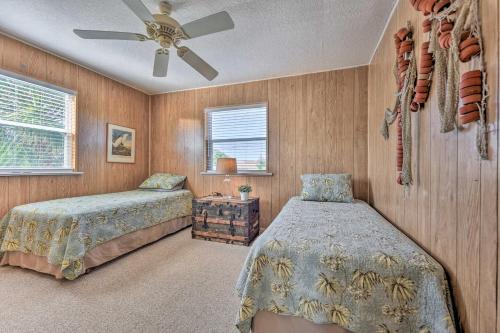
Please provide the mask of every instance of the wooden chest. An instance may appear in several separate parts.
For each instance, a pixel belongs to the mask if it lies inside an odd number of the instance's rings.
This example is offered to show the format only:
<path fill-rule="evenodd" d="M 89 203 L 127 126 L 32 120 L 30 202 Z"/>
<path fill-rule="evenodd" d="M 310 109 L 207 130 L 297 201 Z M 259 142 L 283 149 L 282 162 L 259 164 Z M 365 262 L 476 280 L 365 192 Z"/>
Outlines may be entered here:
<path fill-rule="evenodd" d="M 259 233 L 259 198 L 251 198 L 246 201 L 242 201 L 237 198 L 230 199 L 219 197 L 202 197 L 204 198 L 193 199 L 192 210 L 192 238 L 201 239 L 221 242 L 233 244 L 239 244 L 248 246 Z"/>

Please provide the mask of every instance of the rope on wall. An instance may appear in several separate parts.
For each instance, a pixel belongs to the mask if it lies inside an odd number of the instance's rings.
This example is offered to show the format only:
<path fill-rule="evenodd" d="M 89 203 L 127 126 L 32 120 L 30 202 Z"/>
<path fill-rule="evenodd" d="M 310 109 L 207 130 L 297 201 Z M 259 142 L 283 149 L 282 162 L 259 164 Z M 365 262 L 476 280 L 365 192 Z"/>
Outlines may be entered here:
<path fill-rule="evenodd" d="M 415 89 L 415 84 L 417 77 L 417 66 L 414 47 L 412 28 L 411 24 L 408 20 L 406 27 L 399 30 L 394 36 L 395 40 L 397 57 L 395 74 L 398 87 L 396 98 L 393 109 L 386 109 L 380 130 L 383 137 L 387 140 L 389 137 L 389 128 L 398 118 L 397 125 L 398 130 L 397 153 L 397 169 L 398 173 L 397 180 L 398 183 L 407 187 L 411 185 L 412 181 L 411 158 L 412 141 L 411 134 L 411 114 L 410 116 Z"/>

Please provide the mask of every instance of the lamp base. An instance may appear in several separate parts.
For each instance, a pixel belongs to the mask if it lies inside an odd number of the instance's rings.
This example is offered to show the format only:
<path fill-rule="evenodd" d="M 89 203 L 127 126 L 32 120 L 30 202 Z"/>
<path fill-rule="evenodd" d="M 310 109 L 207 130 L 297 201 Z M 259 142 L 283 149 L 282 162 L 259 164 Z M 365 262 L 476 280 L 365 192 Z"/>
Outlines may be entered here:
<path fill-rule="evenodd" d="M 224 182 L 224 187 L 223 198 L 228 199 L 232 199 L 233 195 L 232 194 L 231 179 L 229 175 L 226 175 L 226 176 L 223 182 Z"/>

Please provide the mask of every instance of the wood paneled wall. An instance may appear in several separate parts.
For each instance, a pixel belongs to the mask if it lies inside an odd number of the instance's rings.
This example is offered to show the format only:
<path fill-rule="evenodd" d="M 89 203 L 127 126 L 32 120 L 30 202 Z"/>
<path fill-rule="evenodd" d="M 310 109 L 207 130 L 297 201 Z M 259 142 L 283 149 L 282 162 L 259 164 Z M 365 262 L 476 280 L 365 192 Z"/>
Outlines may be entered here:
<path fill-rule="evenodd" d="M 392 73 L 395 56 L 393 34 L 409 20 L 415 28 L 417 45 L 421 45 L 423 38 L 421 24 L 424 18 L 412 8 L 408 0 L 400 0 L 369 68 L 368 126 L 369 156 L 369 189 L 370 203 L 397 226 L 411 237 L 443 264 L 450 276 L 461 319 L 465 332 L 482 333 L 500 332 L 497 326 L 497 265 L 498 155 L 498 49 L 499 9 L 497 0 L 480 0 L 488 78 L 490 89 L 489 108 L 487 116 L 490 125 L 489 140 L 489 160 L 479 161 L 475 146 L 476 124 L 469 125 L 464 129 L 445 134 L 440 133 L 440 123 L 434 84 L 431 99 L 421 112 L 412 114 L 412 127 L 414 142 L 412 161 L 414 174 L 414 184 L 406 195 L 402 186 L 396 185 L 395 138 L 395 128 L 391 128 L 389 141 L 385 142 L 379 132 L 385 108 L 393 105 L 396 86 Z"/>
<path fill-rule="evenodd" d="M 222 177 L 201 175 L 204 170 L 203 111 L 208 107 L 268 102 L 269 108 L 269 170 L 274 176 L 262 177 L 233 177 L 234 192 L 239 184 L 248 183 L 255 189 L 252 194 L 261 197 L 261 225 L 266 228 L 290 197 L 300 193 L 301 184 L 300 175 L 304 173 L 348 172 L 353 174 L 355 197 L 367 200 L 368 195 L 367 178 L 367 90 L 368 70 L 366 66 L 353 69 L 349 69 L 211 88 L 184 91 L 153 96 L 151 112 L 151 172 L 173 172 L 187 175 L 189 188 L 198 196 L 207 195 L 214 191 L 223 191 Z"/>
<path fill-rule="evenodd" d="M 267 177 L 233 177 L 233 185 L 248 183 L 254 187 L 254 195 L 261 197 L 262 227 L 267 226 L 291 196 L 298 194 L 301 186 L 300 174 L 311 172 L 349 172 L 353 174 L 355 197 L 366 200 L 443 264 L 450 276 L 462 323 L 466 332 L 500 332 L 500 322 L 497 318 L 499 292 L 497 288 L 498 252 L 498 215 L 500 171 L 498 167 L 498 147 L 499 5 L 497 0 L 481 0 L 485 47 L 490 94 L 488 115 L 489 131 L 489 159 L 485 162 L 478 159 L 475 147 L 476 124 L 448 134 L 441 134 L 434 86 L 430 100 L 420 113 L 412 115 L 414 184 L 407 193 L 396 183 L 395 148 L 395 129 L 391 128 L 391 139 L 386 143 L 378 132 L 385 108 L 392 105 L 396 88 L 392 74 L 395 54 L 392 35 L 409 20 L 415 26 L 417 46 L 423 41 L 421 26 L 424 17 L 413 10 L 408 1 L 400 0 L 370 66 L 241 84 L 171 93 L 151 97 L 151 129 L 148 124 L 149 96 L 93 72 L 7 37 L 0 35 L 0 68 L 78 91 L 78 170 L 85 173 L 81 176 L 0 177 L 0 217 L 14 205 L 56 198 L 133 189 L 148 175 L 148 135 L 151 130 L 151 172 L 172 172 L 188 175 L 188 187 L 198 196 L 222 190 L 222 177 L 200 175 L 204 168 L 203 135 L 203 110 L 207 107 L 267 102 L 269 106 L 269 170 L 274 175 Z M 136 128 L 137 159 L 135 164 L 106 163 L 106 126 L 107 122 Z"/>
<path fill-rule="evenodd" d="M 77 91 L 78 153 L 77 171 L 83 171 L 84 175 L 74 176 L 40 176 L 0 177 L 0 216 L 4 215 L 10 208 L 20 204 L 65 197 L 125 190 L 134 188 L 148 176 L 148 168 L 149 96 L 93 72 L 10 38 L 0 35 L 0 68 Z M 136 129 L 136 164 L 106 163 L 106 126 L 108 122 Z"/>

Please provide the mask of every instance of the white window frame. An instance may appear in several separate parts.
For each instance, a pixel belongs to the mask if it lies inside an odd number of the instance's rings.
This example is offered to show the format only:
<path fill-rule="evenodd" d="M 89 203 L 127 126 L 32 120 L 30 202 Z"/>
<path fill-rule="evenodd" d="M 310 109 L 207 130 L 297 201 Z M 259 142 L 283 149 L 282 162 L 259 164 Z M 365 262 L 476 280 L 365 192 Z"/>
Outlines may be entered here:
<path fill-rule="evenodd" d="M 214 170 L 208 170 L 208 147 L 209 143 L 208 134 L 208 120 L 207 113 L 212 112 L 232 110 L 240 110 L 245 109 L 260 108 L 264 107 L 266 110 L 266 170 L 247 170 L 239 171 L 238 169 L 237 175 L 244 176 L 272 176 L 272 174 L 269 170 L 269 108 L 268 103 L 265 102 L 261 103 L 252 104 L 244 105 L 236 105 L 217 107 L 209 107 L 204 109 L 204 171 L 200 173 L 203 175 L 220 175 Z"/>
<path fill-rule="evenodd" d="M 7 125 L 35 129 L 47 130 L 47 131 L 64 133 L 68 137 L 65 141 L 65 165 L 72 166 L 68 168 L 4 168 L 0 167 L 0 176 L 21 176 L 44 175 L 79 175 L 84 173 L 75 171 L 76 163 L 76 106 L 77 92 L 66 88 L 61 87 L 42 81 L 31 78 L 23 75 L 0 69 L 0 74 L 9 77 L 36 85 L 62 92 L 69 95 L 73 96 L 73 101 L 72 110 L 69 111 L 70 115 L 66 115 L 66 124 L 65 129 L 48 127 L 47 126 L 21 123 L 13 121 L 9 121 L 0 119 L 0 125 Z"/>

